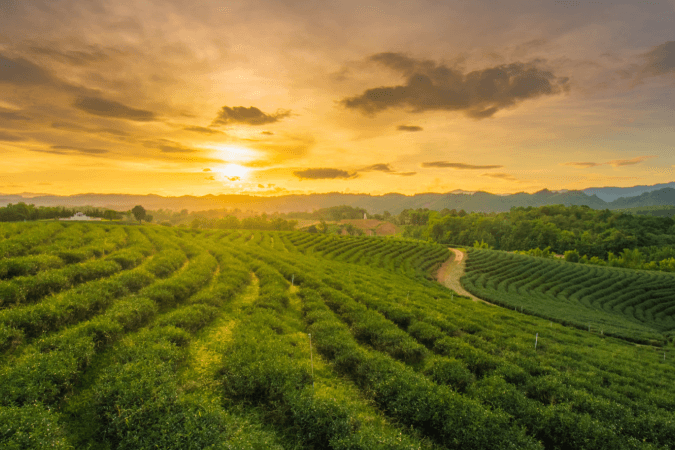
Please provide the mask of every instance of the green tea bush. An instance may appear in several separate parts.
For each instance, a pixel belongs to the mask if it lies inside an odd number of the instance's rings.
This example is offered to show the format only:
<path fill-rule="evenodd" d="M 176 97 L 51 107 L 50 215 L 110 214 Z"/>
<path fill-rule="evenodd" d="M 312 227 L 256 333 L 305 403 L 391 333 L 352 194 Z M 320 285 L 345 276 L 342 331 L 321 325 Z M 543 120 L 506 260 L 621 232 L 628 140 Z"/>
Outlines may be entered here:
<path fill-rule="evenodd" d="M 422 372 L 431 380 L 438 384 L 449 386 L 458 392 L 464 392 L 468 387 L 474 383 L 475 377 L 467 368 L 465 364 L 452 358 L 447 358 L 436 356 L 426 359 Z"/>
<path fill-rule="evenodd" d="M 39 404 L 34 404 L 21 407 L 11 406 L 0 406 L 0 443 L 0 447 L 6 450 L 45 449 L 70 450 L 75 448 L 68 443 L 65 430 L 60 426 L 58 414 Z"/>
<path fill-rule="evenodd" d="M 57 234 L 64 231 L 64 226 L 60 223 L 51 223 L 47 224 L 41 223 L 33 223 L 21 228 L 21 232 L 7 239 L 0 242 L 0 258 L 7 258 L 17 256 L 22 256 L 28 253 L 39 244 Z"/>
<path fill-rule="evenodd" d="M 190 332 L 194 332 L 202 328 L 214 319 L 218 313 L 218 309 L 212 306 L 201 304 L 195 304 L 179 308 L 163 316 L 156 322 L 157 326 L 166 326 L 171 325 L 185 330 Z"/>
<path fill-rule="evenodd" d="M 116 448 L 139 448 L 192 449 L 213 448 L 223 441 L 225 436 L 225 421 L 220 410 L 193 398 L 180 396 L 177 368 L 186 355 L 184 349 L 191 337 L 184 331 L 171 327 L 159 327 L 153 330 L 142 332 L 130 340 L 125 340 L 112 355 L 116 364 L 109 365 L 99 378 L 89 398 L 89 406 L 95 419 L 94 428 L 94 441 Z"/>
<path fill-rule="evenodd" d="M 0 260 L 0 279 L 8 279 L 20 276 L 31 276 L 48 269 L 54 269 L 63 267 L 64 263 L 58 256 L 42 254 L 40 255 L 34 255 L 4 259 Z"/>
<path fill-rule="evenodd" d="M 85 284 L 74 289 L 49 298 L 38 304 L 12 308 L 0 311 L 0 326 L 17 329 L 24 333 L 28 337 L 34 338 L 45 332 L 57 330 L 65 326 L 87 319 L 104 310 L 112 304 L 116 298 L 130 294 L 153 282 L 154 278 L 141 267 L 122 273 L 109 278 Z M 6 342 L 0 342 L 0 347 L 6 346 Z"/>
<path fill-rule="evenodd" d="M 506 415 L 485 410 L 477 403 L 465 399 L 445 386 L 439 386 L 408 368 L 384 356 L 362 350 L 354 343 L 347 330 L 328 315 L 324 315 L 325 320 L 316 320 L 309 328 L 316 340 L 318 350 L 326 357 L 332 360 L 337 369 L 349 376 L 379 404 L 382 409 L 405 424 L 413 427 L 442 445 L 466 448 L 493 448 L 513 445 L 520 448 L 539 448 L 536 442 L 526 437 L 523 430 L 512 428 Z M 315 293 L 301 289 L 302 298 L 312 300 L 303 306 L 306 313 L 323 306 Z"/>
<path fill-rule="evenodd" d="M 479 297 L 505 307 L 516 308 L 520 311 L 564 324 L 588 330 L 595 328 L 598 333 L 646 344 L 655 344 L 665 340 L 663 332 L 673 330 L 674 322 L 673 309 L 673 275 L 625 269 L 594 267 L 561 261 L 536 258 L 496 251 L 474 250 L 468 254 L 467 273 L 461 280 L 466 289 Z M 651 311 L 670 311 L 656 316 Z"/>

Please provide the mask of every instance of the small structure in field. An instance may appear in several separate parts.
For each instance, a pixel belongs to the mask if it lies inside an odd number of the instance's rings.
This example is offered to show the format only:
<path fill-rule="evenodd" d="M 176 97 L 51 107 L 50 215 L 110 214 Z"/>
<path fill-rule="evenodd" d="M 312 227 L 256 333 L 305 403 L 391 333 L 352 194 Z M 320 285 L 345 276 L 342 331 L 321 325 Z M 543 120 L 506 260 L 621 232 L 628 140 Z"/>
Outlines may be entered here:
<path fill-rule="evenodd" d="M 58 220 L 67 221 L 101 221 L 102 219 L 100 218 L 90 217 L 81 212 L 76 212 L 72 217 L 68 218 L 61 218 Z"/>

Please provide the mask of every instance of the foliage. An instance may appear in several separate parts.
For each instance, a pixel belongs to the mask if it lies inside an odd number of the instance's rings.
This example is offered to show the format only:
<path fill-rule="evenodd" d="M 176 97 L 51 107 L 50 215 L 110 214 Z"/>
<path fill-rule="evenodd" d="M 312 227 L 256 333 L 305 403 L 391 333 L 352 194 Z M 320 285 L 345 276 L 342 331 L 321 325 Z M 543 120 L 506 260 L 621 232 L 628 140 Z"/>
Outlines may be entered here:
<path fill-rule="evenodd" d="M 110 215 L 110 210 L 88 206 L 72 208 L 63 207 L 59 206 L 55 207 L 36 206 L 32 204 L 27 204 L 23 202 L 15 204 L 8 204 L 4 207 L 0 207 L 0 222 L 7 222 L 30 221 L 65 218 L 72 217 L 76 212 L 81 212 L 90 217 L 102 217 L 109 218 L 106 214 Z M 112 213 L 118 214 L 113 211 Z"/>
<path fill-rule="evenodd" d="M 672 258 L 674 253 L 674 217 L 662 217 L 631 215 L 607 210 L 594 210 L 584 206 L 549 205 L 540 207 L 514 208 L 508 213 L 491 214 L 475 213 L 463 215 L 450 213 L 445 214 L 434 211 L 423 211 L 425 218 L 406 222 L 413 223 L 406 232 L 406 236 L 432 240 L 440 243 L 469 247 L 476 241 L 483 241 L 498 250 L 525 251 L 530 249 L 550 247 L 553 252 L 559 254 L 576 249 L 580 254 L 605 260 L 609 252 L 617 254 L 627 249 L 639 248 L 644 255 L 646 262 L 665 260 L 664 252 L 669 252 Z"/>
<path fill-rule="evenodd" d="M 551 261 L 496 251 L 474 250 L 468 254 L 466 275 L 461 280 L 465 288 L 474 294 L 492 302 L 563 323 L 585 329 L 592 328 L 607 335 L 620 337 L 643 343 L 652 343 L 665 338 L 660 333 L 672 331 L 674 320 L 673 292 L 674 279 L 673 275 L 608 268 L 595 268 L 563 261 Z M 576 258 L 574 253 L 567 253 L 567 260 Z M 637 253 L 628 251 L 630 256 L 636 257 Z"/>
<path fill-rule="evenodd" d="M 140 224 L 142 222 L 141 221 L 146 219 L 146 210 L 140 205 L 136 205 L 131 211 L 135 218 Z"/>
<path fill-rule="evenodd" d="M 425 450 L 434 448 L 631 449 L 674 448 L 673 334 L 662 347 L 636 346 L 625 340 L 663 344 L 673 323 L 673 275 L 579 264 L 483 249 L 470 250 L 467 264 L 469 280 L 498 301 L 519 301 L 527 314 L 466 299 L 430 280 L 436 268 L 450 257 L 447 247 L 436 243 L 397 238 L 344 236 L 290 231 L 121 226 L 109 224 L 0 223 L 0 285 L 14 298 L 0 313 L 0 448 L 246 448 Z M 582 323 L 611 303 L 620 307 L 603 320 L 627 320 L 622 340 L 607 337 L 625 322 L 582 330 L 537 317 L 534 305 L 547 306 L 548 312 L 573 314 Z M 634 251 L 614 257 L 636 262 L 642 259 Z"/>

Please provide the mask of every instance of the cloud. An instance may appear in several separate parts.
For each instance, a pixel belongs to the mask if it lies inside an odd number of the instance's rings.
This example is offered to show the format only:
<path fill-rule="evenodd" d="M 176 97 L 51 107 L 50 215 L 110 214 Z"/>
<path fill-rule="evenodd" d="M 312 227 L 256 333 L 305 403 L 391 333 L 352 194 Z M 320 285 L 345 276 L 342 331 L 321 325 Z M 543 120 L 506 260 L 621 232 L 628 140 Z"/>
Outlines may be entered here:
<path fill-rule="evenodd" d="M 668 41 L 663 44 L 654 47 L 649 51 L 640 55 L 638 60 L 616 71 L 617 75 L 622 79 L 632 79 L 632 87 L 635 87 L 643 83 L 646 78 L 665 76 L 671 76 L 673 82 L 675 50 L 674 52 L 674 41 Z"/>
<path fill-rule="evenodd" d="M 432 168 L 430 167 L 439 168 L 449 168 L 466 170 L 467 169 L 471 170 L 486 169 L 491 169 L 502 168 L 502 165 L 474 165 L 461 163 L 457 163 L 442 161 L 438 161 L 434 162 L 423 162 L 420 167 L 427 168 Z"/>
<path fill-rule="evenodd" d="M 293 174 L 300 179 L 349 179 L 358 177 L 358 173 L 350 173 L 344 170 L 337 169 L 333 168 L 310 168 L 305 170 L 294 171 Z"/>
<path fill-rule="evenodd" d="M 57 82 L 56 78 L 51 75 L 48 71 L 25 59 L 21 58 L 12 59 L 0 54 L 0 82 L 4 82 L 17 85 L 38 85 L 53 84 Z"/>
<path fill-rule="evenodd" d="M 406 176 L 411 176 L 416 174 L 418 172 L 398 172 L 392 169 L 389 164 L 381 163 L 377 163 L 379 164 L 374 164 L 358 170 L 358 172 L 367 172 L 376 171 L 386 173 L 391 175 Z"/>
<path fill-rule="evenodd" d="M 198 126 L 187 126 L 189 127 L 184 127 L 184 130 L 189 131 L 205 134 L 211 135 L 214 134 L 221 134 L 223 133 L 219 130 L 215 130 L 211 128 Z"/>
<path fill-rule="evenodd" d="M 639 72 L 638 77 L 642 78 L 665 75 L 671 74 L 674 72 L 675 46 L 674 41 L 669 41 L 657 46 L 648 52 L 642 55 L 646 62 Z"/>
<path fill-rule="evenodd" d="M 638 164 L 648 159 L 655 158 L 657 155 L 651 155 L 649 156 L 642 156 L 630 159 L 622 160 L 613 160 L 608 162 L 608 164 L 614 167 L 633 165 Z"/>
<path fill-rule="evenodd" d="M 31 151 L 59 155 L 79 154 L 83 154 L 95 156 L 104 154 L 109 152 L 108 150 L 92 148 L 86 148 L 76 147 L 61 145 L 54 145 L 47 149 L 31 149 Z"/>
<path fill-rule="evenodd" d="M 0 119 L 9 120 L 22 120 L 20 121 L 32 120 L 28 117 L 24 116 L 17 112 L 16 111 L 0 110 Z"/>
<path fill-rule="evenodd" d="M 359 171 L 366 172 L 371 171 L 392 172 L 393 172 L 389 164 L 379 163 L 380 164 L 375 164 L 364 168 Z"/>
<path fill-rule="evenodd" d="M 481 176 L 486 177 L 509 180 L 517 180 L 515 177 L 509 174 L 505 173 L 483 173 L 485 174 L 481 174 Z"/>
<path fill-rule="evenodd" d="M 168 140 L 164 139 L 160 139 L 155 141 L 147 141 L 142 144 L 146 147 L 159 149 L 162 153 L 192 153 L 199 152 L 200 150 L 184 146 L 185 145 Z"/>
<path fill-rule="evenodd" d="M 581 168 L 588 168 L 595 167 L 603 164 L 601 163 L 587 162 L 568 162 L 563 165 L 566 165 Z"/>
<path fill-rule="evenodd" d="M 248 108 L 241 106 L 232 107 L 224 106 L 212 123 L 212 126 L 217 125 L 227 125 L 235 123 L 239 123 L 251 125 L 260 125 L 272 123 L 289 116 L 291 112 L 287 110 L 279 110 L 273 114 L 266 114 L 259 109 L 253 106 Z"/>
<path fill-rule="evenodd" d="M 155 114 L 149 111 L 132 108 L 118 102 L 106 100 L 100 98 L 90 97 L 79 97 L 73 104 L 74 107 L 91 114 L 99 116 L 145 122 L 156 120 Z"/>
<path fill-rule="evenodd" d="M 94 154 L 99 154 L 108 153 L 108 150 L 100 149 L 73 147 L 69 146 L 57 145 L 53 145 L 50 149 L 59 150 L 64 150 L 73 151 L 81 153 Z"/>
<path fill-rule="evenodd" d="M 416 132 L 421 131 L 424 129 L 423 128 L 419 126 L 399 125 L 397 128 L 397 130 L 401 131 Z"/>
<path fill-rule="evenodd" d="M 203 169 L 203 172 L 211 172 L 211 169 L 210 168 L 207 168 Z"/>
<path fill-rule="evenodd" d="M 21 136 L 15 135 L 1 131 L 0 132 L 0 141 L 13 142 L 17 142 L 26 140 L 27 139 Z"/>
<path fill-rule="evenodd" d="M 119 130 L 108 128 L 90 128 L 75 124 L 71 123 L 59 122 L 52 122 L 51 127 L 55 129 L 60 129 L 77 132 L 84 132 L 97 134 L 101 133 L 110 134 L 118 136 L 128 136 L 129 134 L 125 132 Z"/>
<path fill-rule="evenodd" d="M 274 133 L 269 131 L 262 131 L 261 134 L 266 135 L 270 135 L 268 136 L 274 135 Z"/>
<path fill-rule="evenodd" d="M 457 69 L 438 64 L 429 60 L 417 60 L 399 53 L 379 53 L 368 59 L 401 73 L 406 79 L 405 85 L 371 88 L 357 96 L 343 99 L 342 103 L 346 108 L 360 110 L 363 114 L 371 115 L 389 108 L 409 107 L 414 112 L 441 110 L 461 111 L 473 118 L 479 119 L 491 117 L 499 110 L 513 106 L 522 101 L 544 95 L 553 95 L 568 90 L 568 78 L 555 76 L 552 72 L 540 69 L 533 64 L 515 63 L 497 66 L 464 74 Z"/>
<path fill-rule="evenodd" d="M 215 181 L 215 177 L 213 176 L 208 176 L 210 177 L 205 177 L 206 180 Z"/>
<path fill-rule="evenodd" d="M 638 164 L 648 159 L 658 157 L 655 155 L 649 155 L 647 156 L 640 156 L 635 158 L 622 160 L 614 160 L 603 163 L 587 162 L 569 162 L 562 164 L 564 165 L 571 166 L 579 168 L 589 168 L 604 165 L 609 165 L 615 167 L 625 166 Z"/>
<path fill-rule="evenodd" d="M 87 51 L 77 50 L 71 50 L 63 51 L 50 47 L 44 47 L 35 45 L 37 46 L 30 46 L 29 49 L 32 53 L 39 55 L 47 56 L 56 60 L 77 66 L 82 66 L 93 62 L 102 61 L 109 59 L 108 55 L 100 49 L 96 47 L 90 46 Z"/>

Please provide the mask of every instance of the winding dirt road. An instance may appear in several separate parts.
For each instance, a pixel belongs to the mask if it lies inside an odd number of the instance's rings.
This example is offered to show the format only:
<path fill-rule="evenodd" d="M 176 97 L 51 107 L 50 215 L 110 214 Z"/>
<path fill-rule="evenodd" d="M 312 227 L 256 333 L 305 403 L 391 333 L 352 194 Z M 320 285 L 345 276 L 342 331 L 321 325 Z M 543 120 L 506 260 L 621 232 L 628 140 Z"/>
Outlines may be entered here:
<path fill-rule="evenodd" d="M 489 303 L 473 295 L 465 290 L 460 283 L 460 279 L 464 273 L 465 269 L 465 253 L 457 249 L 449 248 L 453 252 L 453 256 L 443 263 L 437 273 L 437 281 L 462 296 L 467 297 L 475 301 L 480 301 L 489 304 Z"/>

